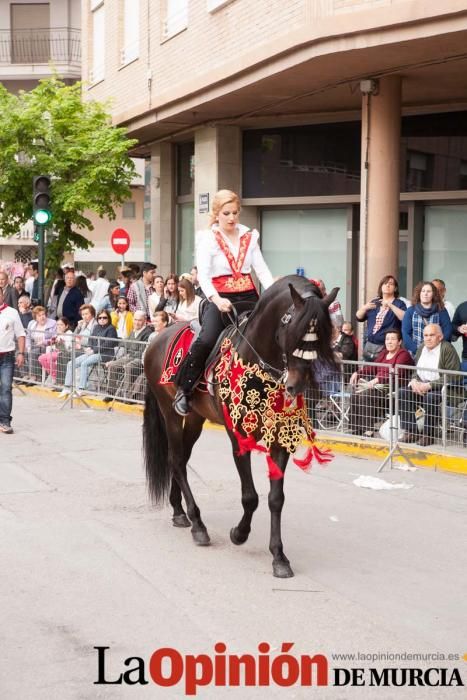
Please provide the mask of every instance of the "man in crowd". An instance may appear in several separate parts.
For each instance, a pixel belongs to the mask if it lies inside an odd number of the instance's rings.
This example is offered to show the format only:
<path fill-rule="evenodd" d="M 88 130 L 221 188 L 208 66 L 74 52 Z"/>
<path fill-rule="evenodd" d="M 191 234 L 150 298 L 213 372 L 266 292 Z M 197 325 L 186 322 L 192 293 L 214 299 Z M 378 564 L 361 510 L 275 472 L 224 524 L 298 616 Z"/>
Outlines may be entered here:
<path fill-rule="evenodd" d="M 442 302 L 444 306 L 448 312 L 451 322 L 454 314 L 454 307 L 452 303 L 445 298 L 447 290 L 445 283 L 442 279 L 436 278 L 432 280 L 433 285 L 437 288 L 440 295 Z"/>
<path fill-rule="evenodd" d="M 69 320 L 71 328 L 74 329 L 81 316 L 80 315 L 80 308 L 84 303 L 84 298 L 82 293 L 76 286 L 76 279 L 75 272 L 68 270 L 65 275 L 65 285 L 58 299 L 56 313 L 56 319 L 57 319 L 63 316 Z"/>
<path fill-rule="evenodd" d="M 142 357 L 147 341 L 154 328 L 150 325 L 146 325 L 146 315 L 144 311 L 138 310 L 134 312 L 133 325 L 133 329 L 128 338 L 122 345 L 125 350 L 125 354 L 117 359 L 109 361 L 106 365 L 108 369 L 108 392 L 110 396 L 105 397 L 103 401 L 111 402 L 119 387 L 119 396 L 128 397 L 133 394 L 132 387 L 139 375 L 143 372 Z M 121 389 L 118 385 L 123 375 L 123 383 Z"/>
<path fill-rule="evenodd" d="M 19 369 L 24 365 L 25 333 L 17 310 L 7 305 L 4 301 L 2 287 L 0 287 L 0 432 L 7 434 L 14 433 L 11 426 L 12 396 L 12 387 L 15 359 L 15 340 L 18 345 L 18 351 L 16 355 L 16 364 Z"/>
<path fill-rule="evenodd" d="M 0 287 L 3 293 L 3 303 L 17 310 L 17 296 L 15 290 L 13 286 L 9 284 L 9 279 L 8 274 L 4 271 L 0 271 Z"/>
<path fill-rule="evenodd" d="M 147 262 L 143 264 L 141 269 L 142 273 L 141 278 L 132 283 L 128 291 L 127 298 L 132 312 L 139 310 L 145 311 L 146 316 L 146 321 L 150 321 L 150 310 L 148 300 L 149 296 L 155 292 L 153 285 L 153 282 L 157 267 L 155 264 Z"/>
<path fill-rule="evenodd" d="M 38 262 L 31 262 L 29 265 L 29 276 L 26 280 L 25 285 L 25 289 L 30 296 L 33 306 L 39 304 L 39 273 Z"/>
<path fill-rule="evenodd" d="M 427 324 L 423 330 L 424 343 L 418 348 L 415 358 L 417 370 L 407 387 L 400 389 L 399 394 L 399 405 L 401 421 L 401 428 L 405 431 L 402 441 L 407 442 L 416 442 L 420 445 L 427 446 L 434 443 L 435 430 L 439 423 L 439 408 L 442 398 L 443 376 L 436 370 L 459 371 L 460 367 L 459 359 L 455 350 L 449 341 L 444 341 L 441 327 L 437 324 Z M 417 434 L 416 413 L 417 408 L 424 408 L 424 425 L 423 434 Z M 452 378 L 448 377 L 447 381 L 452 384 Z"/>
<path fill-rule="evenodd" d="M 452 320 L 453 334 L 457 339 L 462 336 L 462 358 L 461 369 L 463 372 L 467 372 L 467 301 L 463 301 L 456 309 Z"/>

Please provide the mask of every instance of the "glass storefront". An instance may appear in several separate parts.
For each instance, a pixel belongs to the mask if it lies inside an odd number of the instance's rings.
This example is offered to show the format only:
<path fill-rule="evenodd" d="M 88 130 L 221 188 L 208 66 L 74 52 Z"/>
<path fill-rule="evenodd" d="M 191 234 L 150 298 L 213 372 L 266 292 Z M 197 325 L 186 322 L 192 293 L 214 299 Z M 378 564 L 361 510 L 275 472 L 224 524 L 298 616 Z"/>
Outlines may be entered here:
<path fill-rule="evenodd" d="M 177 244 L 176 267 L 177 273 L 189 272 L 193 266 L 194 262 L 194 207 L 193 203 L 177 204 Z"/>
<path fill-rule="evenodd" d="M 346 304 L 346 261 L 347 239 L 347 208 L 328 209 L 286 210 L 266 210 L 262 212 L 261 229 L 261 245 L 263 254 L 274 276 L 281 276 L 296 273 L 298 268 L 302 268 L 306 277 L 323 279 L 329 291 L 335 286 L 341 287 L 338 297 L 345 314 Z"/>
<path fill-rule="evenodd" d="M 455 205 L 429 206 L 425 207 L 425 225 L 423 251 L 423 270 L 425 279 L 441 278 L 445 281 L 447 289 L 447 299 L 452 302 L 455 307 L 462 302 L 467 300 L 467 205 Z"/>

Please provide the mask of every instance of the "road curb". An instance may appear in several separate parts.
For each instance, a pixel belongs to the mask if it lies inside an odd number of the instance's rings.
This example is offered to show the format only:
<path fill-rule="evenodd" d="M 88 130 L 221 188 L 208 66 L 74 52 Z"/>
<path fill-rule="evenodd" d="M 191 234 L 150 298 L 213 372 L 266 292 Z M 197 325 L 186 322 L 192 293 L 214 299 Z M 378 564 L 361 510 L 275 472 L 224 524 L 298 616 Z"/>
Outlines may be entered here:
<path fill-rule="evenodd" d="M 334 452 L 356 457 L 368 457 L 382 462 L 388 454 L 388 444 L 382 441 L 370 442 L 364 439 L 330 436 L 317 431 L 317 446 L 329 449 Z M 434 452 L 420 448 L 410 447 L 402 443 L 401 448 L 414 465 L 421 467 L 464 475 L 467 475 L 467 458 L 460 455 Z M 101 399 L 92 395 L 85 395 L 84 398 L 90 406 L 108 411 L 110 408 L 115 411 L 130 414 L 143 415 L 144 406 L 138 404 L 130 405 L 121 403 L 117 399 L 113 405 L 106 403 Z M 54 393 L 49 389 L 41 386 L 30 386 L 18 385 L 23 392 L 59 399 L 58 394 Z M 206 425 L 209 429 L 224 430 L 222 426 L 212 423 L 208 421 Z M 394 462 L 404 463 L 404 458 L 399 455 L 394 455 Z"/>

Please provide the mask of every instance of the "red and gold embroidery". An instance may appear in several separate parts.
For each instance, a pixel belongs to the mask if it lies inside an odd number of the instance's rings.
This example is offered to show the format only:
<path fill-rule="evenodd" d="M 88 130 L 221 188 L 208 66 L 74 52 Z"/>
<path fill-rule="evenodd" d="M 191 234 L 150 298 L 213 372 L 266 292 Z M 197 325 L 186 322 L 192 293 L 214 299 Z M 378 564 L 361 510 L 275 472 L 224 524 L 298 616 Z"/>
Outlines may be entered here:
<path fill-rule="evenodd" d="M 270 478 L 282 478 L 282 473 L 270 456 L 270 448 L 276 442 L 290 454 L 295 454 L 304 439 L 308 448 L 304 460 L 294 459 L 295 464 L 304 470 L 310 469 L 313 456 L 321 463 L 328 462 L 332 457 L 330 452 L 318 449 L 314 443 L 315 435 L 307 411 L 303 394 L 291 399 L 286 393 L 284 385 L 274 379 L 256 364 L 245 363 L 235 352 L 229 339 L 222 344 L 222 356 L 215 372 L 227 428 L 232 430 L 237 439 L 240 454 L 253 450 L 258 450 L 266 453 Z M 265 447 L 259 446 L 253 433 L 261 434 L 257 437 L 264 442 Z"/>

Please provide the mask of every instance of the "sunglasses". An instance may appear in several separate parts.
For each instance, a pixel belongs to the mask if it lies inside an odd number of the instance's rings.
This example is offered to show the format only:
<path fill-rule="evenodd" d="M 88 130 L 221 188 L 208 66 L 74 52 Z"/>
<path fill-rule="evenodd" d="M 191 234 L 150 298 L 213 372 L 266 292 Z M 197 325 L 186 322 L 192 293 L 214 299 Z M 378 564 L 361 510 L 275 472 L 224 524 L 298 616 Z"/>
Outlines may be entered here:
<path fill-rule="evenodd" d="M 108 318 L 107 316 L 100 316 L 99 315 L 98 320 L 106 320 L 107 322 Z"/>

